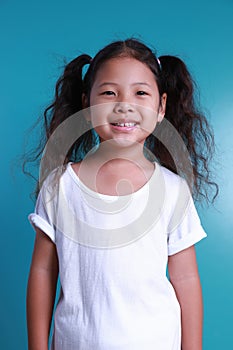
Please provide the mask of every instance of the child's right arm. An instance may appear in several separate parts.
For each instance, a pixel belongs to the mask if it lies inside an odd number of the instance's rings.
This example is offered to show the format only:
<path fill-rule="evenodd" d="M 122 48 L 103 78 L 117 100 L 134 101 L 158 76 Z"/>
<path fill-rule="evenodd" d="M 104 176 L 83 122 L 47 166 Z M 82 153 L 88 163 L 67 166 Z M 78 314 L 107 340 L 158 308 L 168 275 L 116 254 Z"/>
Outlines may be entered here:
<path fill-rule="evenodd" d="M 48 350 L 48 342 L 56 291 L 58 272 L 58 262 L 56 248 L 55 244 L 51 241 L 49 237 L 40 230 L 36 228 L 36 236 L 30 271 L 28 282 L 27 295 L 27 317 L 28 339 L 28 350 Z"/>

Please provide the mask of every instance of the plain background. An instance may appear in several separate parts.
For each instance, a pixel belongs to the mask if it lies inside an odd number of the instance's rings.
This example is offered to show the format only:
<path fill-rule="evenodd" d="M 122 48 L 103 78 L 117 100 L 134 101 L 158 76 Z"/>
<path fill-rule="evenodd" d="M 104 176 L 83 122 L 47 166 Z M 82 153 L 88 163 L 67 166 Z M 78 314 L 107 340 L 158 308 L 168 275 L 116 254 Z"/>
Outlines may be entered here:
<path fill-rule="evenodd" d="M 232 277 L 233 257 L 233 218 L 232 205 L 233 187 L 232 183 L 233 163 L 233 49 L 232 45 L 233 27 L 233 0 L 199 0 L 187 2 L 183 0 L 151 1 L 82 1 L 13 1 L 1 0 L 0 5 L 0 52 L 1 62 L 0 66 L 1 154 L 1 250 L 0 265 L 1 277 L 0 300 L 1 305 L 0 330 L 0 348 L 6 350 L 23 350 L 27 348 L 25 306 L 26 286 L 34 239 L 34 233 L 27 220 L 27 216 L 33 209 L 34 205 L 29 196 L 33 189 L 34 182 L 22 174 L 17 158 L 23 152 L 25 142 L 30 135 L 29 145 L 33 145 L 36 135 L 27 131 L 52 99 L 55 82 L 62 70 L 64 59 L 69 60 L 81 53 L 95 54 L 99 49 L 113 40 L 136 36 L 156 48 L 158 54 L 175 54 L 184 59 L 198 84 L 201 97 L 201 102 L 214 129 L 217 146 L 217 155 L 215 163 L 216 177 L 220 187 L 220 194 L 214 206 L 199 208 L 199 213 L 208 237 L 197 245 L 197 253 L 202 283 L 205 309 L 204 332 L 204 350 L 230 349 L 232 345 L 233 281 Z"/>

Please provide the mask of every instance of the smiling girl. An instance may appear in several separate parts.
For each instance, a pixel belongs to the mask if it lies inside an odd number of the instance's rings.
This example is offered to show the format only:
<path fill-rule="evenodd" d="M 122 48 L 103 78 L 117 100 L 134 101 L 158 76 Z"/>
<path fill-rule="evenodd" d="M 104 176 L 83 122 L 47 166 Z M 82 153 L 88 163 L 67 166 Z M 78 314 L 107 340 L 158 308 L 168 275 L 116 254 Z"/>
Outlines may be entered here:
<path fill-rule="evenodd" d="M 202 298 L 194 245 L 206 236 L 201 224 L 186 180 L 189 169 L 179 167 L 180 160 L 174 159 L 168 148 L 187 149 L 193 176 L 194 193 L 199 198 L 203 193 L 204 185 L 210 185 L 208 161 L 211 150 L 212 136 L 205 117 L 198 113 L 194 104 L 192 80 L 184 63 L 178 58 L 167 56 L 158 58 L 147 46 L 135 39 L 113 42 L 104 48 L 92 59 L 87 55 L 81 55 L 67 65 L 63 75 L 57 83 L 55 100 L 45 113 L 46 136 L 48 142 L 44 157 L 50 170 L 40 189 L 34 213 L 30 214 L 29 218 L 36 231 L 36 237 L 28 284 L 27 303 L 28 337 L 29 350 L 47 350 L 55 297 L 58 274 L 60 279 L 60 294 L 55 313 L 51 349 L 56 350 L 161 350 L 202 350 Z M 54 137 L 54 145 L 63 144 L 63 139 L 72 139 L 65 125 L 71 122 L 71 129 L 77 130 L 77 122 L 86 123 L 85 132 L 62 153 L 56 151 L 49 154 L 50 140 Z M 170 133 L 166 139 L 166 145 L 153 135 L 156 130 L 165 130 L 167 120 L 179 134 L 181 145 L 173 145 Z M 59 159 L 60 167 L 50 166 L 55 158 Z M 89 67 L 83 78 L 82 69 L 87 63 Z M 169 279 L 165 276 L 168 263 Z M 59 139 L 55 139 L 59 128 Z"/>

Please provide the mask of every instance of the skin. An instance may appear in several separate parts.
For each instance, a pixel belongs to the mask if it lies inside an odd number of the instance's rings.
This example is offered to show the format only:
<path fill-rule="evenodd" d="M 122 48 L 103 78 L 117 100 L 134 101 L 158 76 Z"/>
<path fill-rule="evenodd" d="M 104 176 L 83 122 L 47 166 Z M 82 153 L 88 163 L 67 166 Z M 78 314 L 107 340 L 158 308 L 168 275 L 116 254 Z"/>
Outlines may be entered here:
<path fill-rule="evenodd" d="M 28 282 L 27 295 L 27 317 L 28 339 L 28 350 L 48 350 L 48 341 L 55 298 L 58 273 L 58 262 L 55 244 L 50 239 L 47 235 L 37 228 L 31 265 Z"/>
<path fill-rule="evenodd" d="M 146 65 L 132 58 L 119 58 L 109 60 L 100 67 L 90 94 L 90 104 L 100 106 L 87 117 L 101 138 L 101 145 L 94 155 L 90 155 L 81 163 L 73 164 L 73 169 L 86 185 L 97 192 L 112 195 L 118 194 L 123 195 L 137 190 L 145 184 L 151 176 L 154 170 L 154 165 L 143 156 L 143 145 L 146 138 L 154 129 L 158 121 L 162 121 L 165 113 L 166 99 L 166 93 L 160 98 L 156 82 L 152 73 Z M 58 273 L 58 262 L 55 244 L 40 230 L 36 228 L 36 237 L 28 283 L 27 300 L 28 346 L 29 350 L 48 350 L 48 340 L 54 304 Z M 202 296 L 194 246 L 168 257 L 168 265 L 170 280 L 174 288 L 181 307 L 182 323 L 182 350 L 202 350 Z M 135 121 L 137 125 L 129 130 L 114 127 L 111 123 L 116 122 L 130 122 Z M 87 98 L 83 95 L 83 106 L 87 108 Z M 119 190 L 119 183 L 122 179 L 126 180 Z"/>
<path fill-rule="evenodd" d="M 115 58 L 109 60 L 102 65 L 98 71 L 90 95 L 90 102 L 91 106 L 99 106 L 93 109 L 88 117 L 100 137 L 101 143 L 100 147 L 93 155 L 87 156 L 85 160 L 80 164 L 75 164 L 73 167 L 80 178 L 88 187 L 97 192 L 112 195 L 119 194 L 119 188 L 118 184 L 124 179 L 126 184 L 121 186 L 120 195 L 128 194 L 129 192 L 136 191 L 148 181 L 154 170 L 154 165 L 144 157 L 143 150 L 144 142 L 148 135 L 152 133 L 157 123 L 162 121 L 165 113 L 166 99 L 166 94 L 159 96 L 158 88 L 154 75 L 146 65 L 135 59 L 129 58 Z M 129 130 L 125 128 L 116 129 L 112 124 L 118 122 L 135 122 L 136 126 Z M 87 103 L 87 99 L 84 95 L 83 100 L 84 107 L 88 107 Z"/>
<path fill-rule="evenodd" d="M 154 76 L 149 68 L 144 64 L 132 58 L 120 58 L 116 59 L 112 59 L 103 64 L 100 68 L 98 72 L 90 94 L 90 105 L 101 105 L 100 111 L 91 116 L 92 123 L 101 138 L 101 141 L 112 140 L 124 145 L 125 140 L 138 143 L 143 144 L 146 138 L 155 128 L 157 121 L 161 122 L 165 114 L 166 94 L 163 94 L 161 104 L 157 85 Z M 112 128 L 110 123 L 119 121 L 137 121 L 137 127 L 129 132 L 116 130 Z M 119 148 L 118 152 L 125 152 L 125 149 Z"/>
<path fill-rule="evenodd" d="M 199 277 L 194 245 L 191 247 L 169 257 L 168 262 L 168 268 L 171 282 L 175 290 L 181 308 L 182 328 L 182 350 L 202 350 L 202 324 L 203 314 L 202 295 L 200 279 Z"/>

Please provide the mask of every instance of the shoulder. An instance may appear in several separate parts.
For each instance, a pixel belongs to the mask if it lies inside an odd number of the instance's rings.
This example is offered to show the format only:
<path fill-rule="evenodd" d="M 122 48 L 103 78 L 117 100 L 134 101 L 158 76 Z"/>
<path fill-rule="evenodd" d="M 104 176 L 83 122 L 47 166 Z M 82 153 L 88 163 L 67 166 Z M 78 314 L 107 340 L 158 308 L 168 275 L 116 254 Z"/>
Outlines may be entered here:
<path fill-rule="evenodd" d="M 43 173 L 40 174 L 39 185 L 39 193 L 45 195 L 53 194 L 57 192 L 61 186 L 68 185 L 71 183 L 71 175 L 72 171 L 71 164 L 73 163 L 68 163 L 66 164 L 58 167 L 52 170 L 51 171 L 47 170 Z"/>
<path fill-rule="evenodd" d="M 173 190 L 176 188 L 178 188 L 186 182 L 181 176 L 175 173 L 163 166 L 159 165 L 161 173 L 163 177 L 165 184 L 166 188 L 172 188 Z"/>
<path fill-rule="evenodd" d="M 178 207 L 181 211 L 185 212 L 186 210 L 189 206 L 192 200 L 192 196 L 189 185 L 185 179 L 181 176 L 177 174 L 174 173 L 166 168 L 162 166 L 160 166 L 160 168 L 165 187 L 166 197 L 166 202 L 168 206 L 171 210 L 171 213 L 176 207 L 176 211 Z"/>
<path fill-rule="evenodd" d="M 160 168 L 163 174 L 169 182 L 170 181 L 179 181 L 177 180 L 181 177 L 179 175 L 173 172 L 165 167 L 161 165 L 159 165 Z"/>
<path fill-rule="evenodd" d="M 47 169 L 41 172 L 40 174 L 39 183 L 40 191 L 45 190 L 45 189 L 49 191 L 53 189 L 59 182 L 59 181 L 65 170 L 65 167 L 60 166 L 52 170 Z"/>

